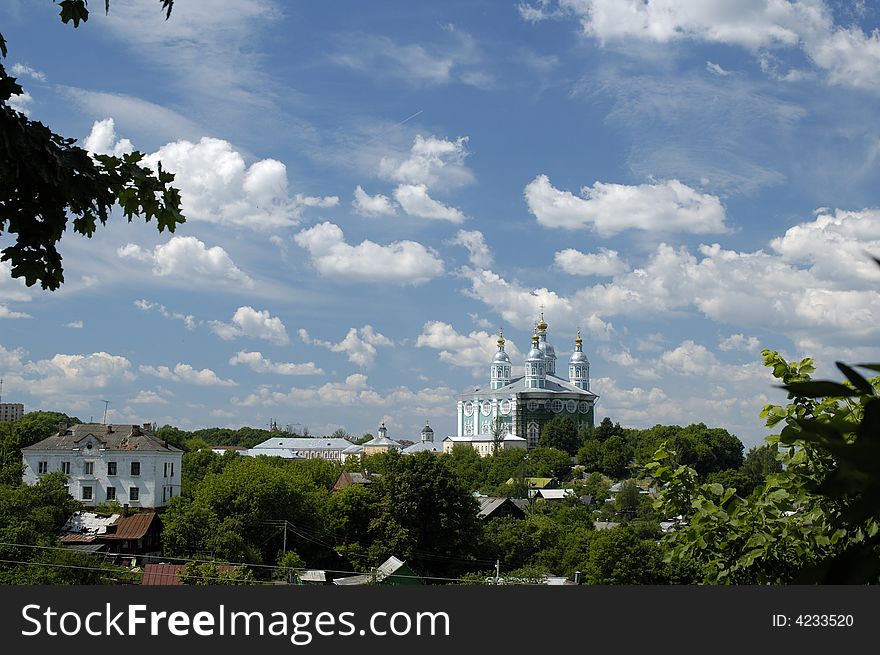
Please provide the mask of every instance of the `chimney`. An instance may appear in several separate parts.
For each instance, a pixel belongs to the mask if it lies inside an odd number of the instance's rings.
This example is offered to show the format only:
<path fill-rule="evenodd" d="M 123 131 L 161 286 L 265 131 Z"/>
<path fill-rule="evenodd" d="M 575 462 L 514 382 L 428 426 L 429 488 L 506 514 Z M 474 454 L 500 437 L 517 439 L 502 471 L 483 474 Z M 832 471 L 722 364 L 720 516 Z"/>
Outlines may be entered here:
<path fill-rule="evenodd" d="M 163 447 L 168 448 L 168 441 L 169 440 L 165 439 L 163 441 Z"/>
<path fill-rule="evenodd" d="M 129 504 L 127 503 L 123 505 L 123 517 L 128 517 L 129 515 Z"/>
<path fill-rule="evenodd" d="M 109 434 L 114 432 L 113 427 L 111 424 L 108 424 L 107 427 L 107 433 Z"/>
<path fill-rule="evenodd" d="M 152 428 L 152 424 L 150 423 L 143 423 L 143 430 L 146 432 L 150 432 Z"/>
<path fill-rule="evenodd" d="M 62 421 L 58 423 L 58 428 L 59 434 L 64 434 L 66 431 L 67 427 L 67 423 Z"/>

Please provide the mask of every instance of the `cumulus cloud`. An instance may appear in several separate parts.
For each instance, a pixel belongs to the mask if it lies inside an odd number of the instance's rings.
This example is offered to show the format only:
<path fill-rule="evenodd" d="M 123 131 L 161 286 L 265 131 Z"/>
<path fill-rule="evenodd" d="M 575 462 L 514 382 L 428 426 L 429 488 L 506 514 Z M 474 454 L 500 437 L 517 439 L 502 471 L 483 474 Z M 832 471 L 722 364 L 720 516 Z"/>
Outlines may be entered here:
<path fill-rule="evenodd" d="M 272 373 L 282 375 L 310 375 L 323 374 L 324 371 L 312 362 L 298 364 L 292 363 L 277 363 L 265 357 L 259 352 L 240 351 L 228 360 L 230 365 L 246 365 L 254 371 L 258 373 Z"/>
<path fill-rule="evenodd" d="M 606 276 L 611 277 L 625 273 L 629 270 L 628 264 L 621 260 L 617 251 L 601 247 L 597 253 L 583 253 L 575 249 L 571 248 L 556 252 L 554 256 L 554 261 L 557 267 L 571 275 L 594 276 Z"/>
<path fill-rule="evenodd" d="M 395 204 L 387 196 L 380 194 L 371 197 L 359 184 L 355 189 L 352 204 L 358 214 L 365 216 L 391 216 L 396 214 Z"/>
<path fill-rule="evenodd" d="M 342 341 L 335 343 L 328 341 L 313 339 L 305 329 L 300 329 L 298 333 L 302 341 L 307 344 L 319 346 L 327 349 L 332 352 L 345 353 L 349 361 L 361 367 L 367 367 L 373 364 L 377 353 L 376 347 L 390 347 L 394 345 L 392 341 L 377 331 L 371 325 L 365 325 L 360 328 L 350 328 L 346 336 Z"/>
<path fill-rule="evenodd" d="M 232 399 L 246 406 L 273 406 L 278 405 L 296 407 L 325 407 L 329 405 L 337 406 L 379 408 L 397 408 L 404 406 L 422 416 L 441 416 L 449 413 L 449 399 L 455 395 L 456 391 L 447 387 L 427 388 L 412 390 L 406 387 L 398 387 L 382 393 L 369 385 L 367 376 L 362 374 L 351 374 L 342 382 L 330 382 L 320 386 L 303 388 L 293 387 L 287 392 L 280 392 L 268 387 L 261 387 L 255 392 L 241 399 Z"/>
<path fill-rule="evenodd" d="M 719 342 L 719 349 L 726 352 L 736 350 L 740 350 L 751 353 L 754 353 L 758 351 L 760 343 L 757 337 L 751 336 L 747 337 L 740 333 L 732 334 Z"/>
<path fill-rule="evenodd" d="M 430 250 L 421 244 L 410 240 L 393 242 L 385 246 L 366 240 L 355 246 L 345 243 L 343 231 L 334 223 L 324 222 L 297 234 L 294 239 L 297 244 L 308 251 L 311 256 L 312 263 L 321 275 L 351 282 L 380 282 L 404 285 L 417 285 L 427 282 L 443 273 L 443 262 Z"/>
<path fill-rule="evenodd" d="M 128 402 L 132 404 L 168 404 L 167 400 L 155 392 L 148 390 L 141 390 L 132 398 Z"/>
<path fill-rule="evenodd" d="M 686 0 L 649 0 L 645 2 L 631 2 L 620 0 L 560 0 L 558 8 L 550 10 L 548 3 L 521 6 L 520 13 L 527 20 L 534 21 L 564 12 L 574 15 L 579 19 L 583 34 L 602 43 L 637 40 L 661 43 L 686 40 L 739 46 L 759 55 L 770 49 L 800 48 L 818 69 L 825 71 L 831 84 L 852 87 L 876 92 L 880 78 L 880 34 L 876 31 L 867 34 L 858 26 L 843 27 L 835 24 L 832 10 L 823 2 L 788 1 L 741 3 L 734 6 L 724 0 L 708 0 L 697 2 Z"/>
<path fill-rule="evenodd" d="M 117 140 L 115 129 L 115 123 L 113 118 L 107 118 L 102 120 L 94 122 L 90 133 L 86 138 L 83 143 L 86 150 L 93 154 L 107 154 L 119 157 L 132 152 L 134 148 L 130 140 L 126 139 Z"/>
<path fill-rule="evenodd" d="M 83 329 L 83 320 L 75 320 L 64 324 L 64 328 L 65 327 L 72 329 Z"/>
<path fill-rule="evenodd" d="M 192 284 L 214 287 L 219 283 L 224 283 L 229 286 L 253 288 L 255 283 L 249 276 L 236 266 L 226 251 L 220 246 L 208 247 L 200 240 L 191 236 L 175 236 L 165 243 L 156 246 L 152 251 L 146 250 L 135 244 L 129 243 L 119 248 L 116 253 L 120 258 L 151 263 L 153 274 L 158 277 L 172 278 Z"/>
<path fill-rule="evenodd" d="M 32 318 L 29 314 L 21 312 L 11 310 L 4 304 L 0 302 L 0 319 L 21 319 Z"/>
<path fill-rule="evenodd" d="M 423 184 L 401 184 L 393 192 L 395 199 L 408 215 L 426 219 L 445 220 L 458 224 L 464 220 L 464 216 L 461 211 L 456 208 L 447 206 L 429 197 L 427 186 Z"/>
<path fill-rule="evenodd" d="M 8 106 L 26 116 L 30 116 L 30 109 L 29 107 L 33 100 L 33 97 L 26 91 L 22 92 L 24 93 L 11 95 L 7 101 Z"/>
<path fill-rule="evenodd" d="M 497 351 L 497 335 L 491 335 L 483 331 L 473 331 L 466 335 L 458 333 L 452 325 L 441 321 L 429 321 L 423 325 L 422 330 L 416 341 L 416 346 L 439 350 L 439 359 L 452 366 L 471 369 L 475 375 L 481 374 L 485 375 L 492 359 Z M 522 357 L 521 353 L 514 343 L 508 339 L 505 345 L 505 349 L 512 361 L 516 361 Z"/>
<path fill-rule="evenodd" d="M 27 374 L 33 374 L 41 377 L 30 381 L 28 388 L 31 393 L 42 396 L 108 388 L 134 379 L 130 361 L 124 357 L 110 354 L 102 351 L 85 355 L 56 354 L 51 358 L 25 364 L 22 370 Z"/>
<path fill-rule="evenodd" d="M 484 236 L 481 231 L 476 230 L 468 231 L 460 229 L 448 243 L 461 246 L 468 250 L 470 263 L 474 266 L 481 269 L 488 268 L 492 265 L 493 258 L 490 250 L 485 241 Z"/>
<path fill-rule="evenodd" d="M 436 186 L 447 187 L 463 186 L 473 182 L 473 174 L 463 163 L 468 154 L 467 148 L 468 136 L 459 137 L 453 141 L 432 136 L 424 137 L 420 134 L 415 137 L 414 142 L 406 156 L 387 156 L 380 159 L 379 170 L 380 177 L 406 185 L 424 185 L 432 188 Z"/>
<path fill-rule="evenodd" d="M 208 324 L 214 332 L 224 340 L 230 340 L 243 337 L 250 337 L 266 340 L 277 345 L 284 345 L 290 342 L 285 326 L 280 318 L 271 316 L 267 310 L 257 310 L 249 306 L 238 307 L 233 315 L 230 323 L 225 323 L 218 321 L 212 321 Z"/>
<path fill-rule="evenodd" d="M 200 386 L 237 386 L 236 382 L 219 378 L 214 371 L 209 368 L 198 370 L 187 364 L 179 363 L 172 369 L 167 366 L 153 366 L 143 365 L 139 367 L 140 372 L 165 380 Z"/>
<path fill-rule="evenodd" d="M 600 236 L 607 237 L 628 229 L 636 229 L 654 232 L 682 232 L 700 234 L 729 232 L 724 223 L 725 211 L 718 197 L 700 192 L 676 180 L 634 186 L 597 182 L 591 187 L 581 188 L 582 197 L 554 188 L 546 175 L 539 175 L 525 187 L 524 194 L 529 209 L 543 227 L 570 229 L 594 228 Z"/>
<path fill-rule="evenodd" d="M 839 212 L 819 216 L 816 221 L 800 224 L 772 243 L 778 253 L 726 251 L 718 244 L 700 246 L 696 255 L 687 248 L 660 243 L 644 264 L 614 278 L 612 283 L 587 286 L 566 297 L 548 289 L 530 289 L 506 280 L 491 271 L 462 271 L 471 283 L 470 293 L 521 327 L 537 312 L 537 305 L 544 303 L 548 314 L 567 323 L 577 316 L 592 312 L 604 321 L 611 316 L 693 310 L 712 320 L 733 326 L 771 330 L 792 338 L 796 344 L 814 343 L 818 338 L 828 343 L 855 346 L 875 342 L 880 335 L 880 293 L 876 292 L 879 275 L 873 262 L 860 253 L 868 267 L 855 266 L 853 251 L 871 240 L 859 241 L 863 236 L 879 233 L 871 230 L 877 218 L 873 212 Z"/>

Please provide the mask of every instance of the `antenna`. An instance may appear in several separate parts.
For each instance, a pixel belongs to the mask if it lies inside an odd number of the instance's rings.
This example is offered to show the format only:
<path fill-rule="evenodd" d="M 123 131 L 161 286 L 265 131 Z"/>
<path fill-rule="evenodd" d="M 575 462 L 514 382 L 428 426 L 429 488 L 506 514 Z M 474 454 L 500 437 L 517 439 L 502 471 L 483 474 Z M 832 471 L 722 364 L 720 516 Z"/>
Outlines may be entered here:
<path fill-rule="evenodd" d="M 0 378 L 0 402 L 2 402 L 2 382 L 3 382 L 2 378 Z"/>
<path fill-rule="evenodd" d="M 110 402 L 111 401 L 105 400 L 100 401 L 105 403 L 105 408 L 103 418 L 103 424 L 106 424 L 107 413 L 107 409 Z"/>

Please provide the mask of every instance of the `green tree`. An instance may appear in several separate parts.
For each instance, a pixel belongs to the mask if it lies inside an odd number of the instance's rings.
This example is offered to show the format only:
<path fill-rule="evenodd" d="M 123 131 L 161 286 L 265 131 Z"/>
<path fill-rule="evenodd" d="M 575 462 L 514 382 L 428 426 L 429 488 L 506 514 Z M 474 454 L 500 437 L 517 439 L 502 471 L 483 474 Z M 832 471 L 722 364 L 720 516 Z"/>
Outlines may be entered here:
<path fill-rule="evenodd" d="M 472 559 L 473 545 L 479 541 L 480 526 L 477 517 L 477 505 L 469 490 L 463 487 L 444 459 L 423 451 L 411 456 L 403 456 L 395 453 L 389 457 L 389 465 L 384 475 L 371 485 L 377 497 L 376 516 L 371 523 L 370 530 L 374 538 L 370 548 L 370 555 L 375 565 L 393 555 L 405 560 L 416 570 L 427 575 L 455 576 L 475 567 L 468 562 Z"/>
<path fill-rule="evenodd" d="M 555 448 L 540 447 L 529 451 L 528 457 L 530 477 L 548 477 L 557 479 L 559 481 L 564 481 L 570 479 L 571 469 L 571 459 L 568 454 Z"/>
<path fill-rule="evenodd" d="M 745 458 L 740 472 L 745 476 L 747 482 L 740 494 L 749 495 L 754 489 L 764 484 L 768 475 L 782 472 L 782 464 L 779 458 L 779 452 L 776 443 L 766 443 L 760 446 L 750 449 Z"/>
<path fill-rule="evenodd" d="M 602 447 L 602 443 L 596 439 L 589 439 L 582 444 L 577 454 L 577 460 L 579 464 L 583 465 L 586 471 L 599 471 L 601 465 Z"/>
<path fill-rule="evenodd" d="M 547 448 L 554 448 L 572 455 L 577 454 L 581 441 L 578 434 L 577 426 L 572 418 L 568 416 L 558 416 L 547 422 L 542 428 L 539 441 L 539 446 Z"/>
<path fill-rule="evenodd" d="M 623 437 L 614 435 L 610 437 L 601 444 L 601 454 L 599 464 L 599 471 L 615 479 L 619 479 L 627 473 L 628 467 L 633 457 L 633 450 Z"/>
<path fill-rule="evenodd" d="M 655 541 L 638 539 L 632 531 L 625 527 L 619 527 L 595 532 L 590 542 L 588 556 L 582 564 L 583 580 L 586 584 L 599 585 L 638 585 L 667 583 L 670 579 L 668 568 L 664 562 L 664 554 L 662 549 Z"/>
<path fill-rule="evenodd" d="M 185 585 L 212 586 L 249 585 L 255 583 L 253 572 L 248 568 L 243 566 L 228 567 L 212 561 L 200 562 L 191 561 L 187 563 L 185 567 L 179 574 L 180 581 Z"/>
<path fill-rule="evenodd" d="M 174 176 L 159 165 L 157 172 L 141 165 L 144 155 L 137 151 L 120 157 L 92 154 L 74 144 L 75 140 L 59 135 L 10 106 L 9 99 L 24 92 L 14 77 L 9 76 L 4 66 L 0 63 L 0 175 L 0 233 L 16 234 L 14 243 L 2 250 L 1 261 L 10 261 L 12 277 L 23 277 L 28 287 L 39 281 L 43 289 L 56 290 L 64 281 L 62 261 L 57 245 L 70 222 L 74 231 L 90 238 L 99 224 L 106 224 L 112 208 L 118 205 L 130 223 L 137 214 L 149 221 L 155 217 L 159 231 L 174 231 L 177 225 L 186 221 L 180 211 L 180 192 L 171 186 Z M 59 4 L 61 20 L 76 27 L 88 20 L 89 14 L 85 0 L 65 0 Z M 6 40 L 0 34 L 0 59 L 8 55 Z M 173 0 L 159 0 L 169 16 Z"/>
<path fill-rule="evenodd" d="M 796 582 L 849 583 L 880 582 L 880 468 L 880 400 L 877 393 L 880 379 L 867 380 L 851 367 L 837 363 L 848 383 L 810 380 L 814 362 L 808 358 L 790 364 L 773 351 L 764 350 L 764 362 L 783 383 L 791 401 L 786 406 L 766 405 L 761 412 L 769 427 L 782 426 L 780 434 L 768 438 L 768 443 L 778 445 L 783 471 L 768 475 L 764 484 L 745 500 L 718 483 L 700 484 L 695 469 L 676 463 L 673 455 L 662 448 L 647 469 L 665 486 L 657 507 L 667 516 L 683 515 L 688 523 L 666 536 L 671 561 L 692 561 L 700 566 L 703 580 L 710 583 L 783 583 Z M 863 368 L 880 372 L 880 364 L 865 364 Z"/>
<path fill-rule="evenodd" d="M 634 480 L 627 480 L 622 483 L 620 488 L 615 497 L 615 503 L 618 513 L 630 519 L 635 516 L 640 503 L 640 489 Z"/>

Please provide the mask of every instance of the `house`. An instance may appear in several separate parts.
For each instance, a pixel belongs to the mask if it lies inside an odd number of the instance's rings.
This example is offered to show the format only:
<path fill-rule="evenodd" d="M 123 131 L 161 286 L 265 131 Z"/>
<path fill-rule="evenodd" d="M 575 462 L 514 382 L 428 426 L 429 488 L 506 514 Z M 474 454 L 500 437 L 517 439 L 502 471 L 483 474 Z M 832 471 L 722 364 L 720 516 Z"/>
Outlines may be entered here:
<path fill-rule="evenodd" d="M 373 574 L 363 574 L 335 579 L 332 584 L 342 586 L 358 586 L 371 584 L 392 585 L 420 585 L 426 583 L 406 563 L 395 556 L 391 556 L 377 568 Z"/>
<path fill-rule="evenodd" d="M 484 496 L 476 498 L 479 503 L 478 518 L 482 520 L 490 520 L 495 518 L 510 517 L 521 519 L 525 517 L 525 513 L 522 507 L 509 497 L 496 497 Z"/>
<path fill-rule="evenodd" d="M 534 490 L 532 498 L 537 499 L 542 499 L 546 501 L 560 501 L 566 498 L 572 498 L 576 497 L 576 493 L 573 489 L 567 488 L 569 489 L 538 489 Z"/>
<path fill-rule="evenodd" d="M 59 539 L 67 547 L 82 551 L 93 552 L 104 552 L 116 555 L 143 555 L 160 551 L 161 523 L 156 512 L 147 510 L 126 516 L 118 514 L 103 516 L 87 511 L 76 511 L 62 529 Z"/>
<path fill-rule="evenodd" d="M 540 477 L 527 477 L 521 480 L 532 490 L 541 489 L 547 489 L 554 488 L 558 485 L 558 481 L 554 478 Z M 509 478 L 505 484 L 510 485 L 517 484 L 519 481 L 514 478 Z"/>
<path fill-rule="evenodd" d="M 363 473 L 347 471 L 343 471 L 340 475 L 333 487 L 331 491 L 338 491 L 353 485 L 369 485 L 373 482 L 371 475 L 367 473 Z"/>
<path fill-rule="evenodd" d="M 23 481 L 27 484 L 35 484 L 41 476 L 52 471 L 60 471 L 68 476 L 68 487 L 70 495 L 89 507 L 105 501 L 113 501 L 136 508 L 157 508 L 166 506 L 171 498 L 180 494 L 182 451 L 153 435 L 150 423 L 140 425 L 81 424 L 60 427 L 58 433 L 23 449 L 24 468 Z"/>
<path fill-rule="evenodd" d="M 186 568 L 186 564 L 153 563 L 155 564 L 145 564 L 141 585 L 152 586 L 180 586 L 184 584 L 181 580 L 180 577 Z M 227 573 L 234 573 L 238 567 L 230 565 L 218 565 L 217 569 L 222 572 Z"/>

